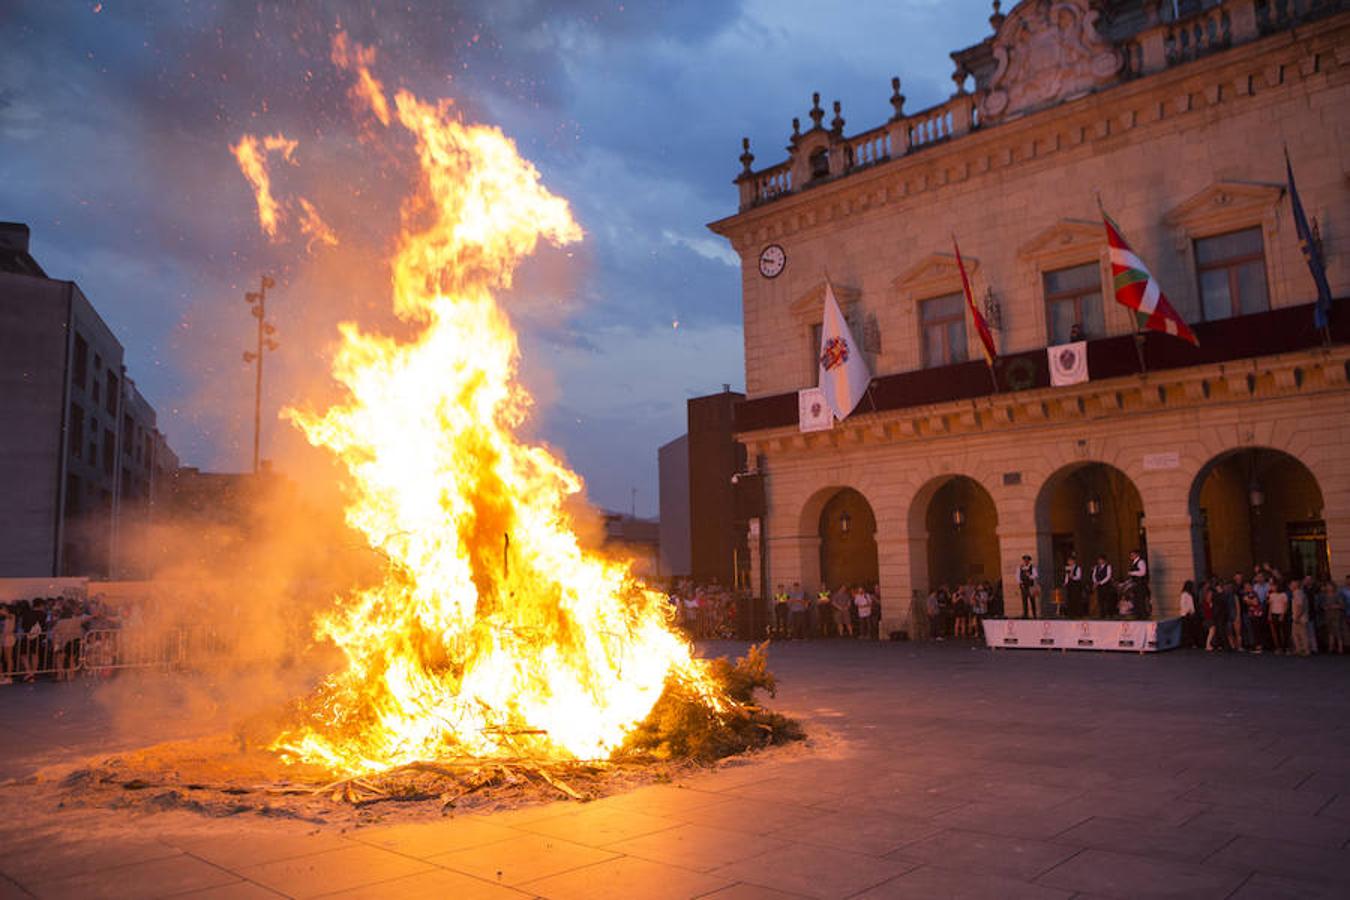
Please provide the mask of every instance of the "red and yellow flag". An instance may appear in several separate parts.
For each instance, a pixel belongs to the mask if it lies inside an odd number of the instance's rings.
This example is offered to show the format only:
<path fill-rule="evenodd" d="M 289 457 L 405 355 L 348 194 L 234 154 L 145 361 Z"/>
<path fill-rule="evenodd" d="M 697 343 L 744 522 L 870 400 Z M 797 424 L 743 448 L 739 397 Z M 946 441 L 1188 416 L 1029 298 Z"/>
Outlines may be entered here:
<path fill-rule="evenodd" d="M 953 244 L 962 281 L 963 290 L 967 305 L 972 317 L 975 328 L 980 338 L 982 347 L 988 366 L 993 367 L 997 356 L 991 331 L 985 319 L 978 309 L 975 303 L 972 290 L 956 240 L 953 234 Z"/>

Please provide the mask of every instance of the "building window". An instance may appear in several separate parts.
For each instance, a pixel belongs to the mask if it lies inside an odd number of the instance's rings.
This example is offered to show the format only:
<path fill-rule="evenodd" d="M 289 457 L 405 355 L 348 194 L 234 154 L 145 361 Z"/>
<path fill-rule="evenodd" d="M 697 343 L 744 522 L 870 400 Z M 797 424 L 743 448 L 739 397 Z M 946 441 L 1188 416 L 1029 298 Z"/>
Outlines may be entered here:
<path fill-rule="evenodd" d="M 81 510 L 81 481 L 75 474 L 68 474 L 66 484 L 65 513 L 66 519 L 73 519 L 78 516 Z"/>
<path fill-rule="evenodd" d="M 115 441 L 113 432 L 105 428 L 103 432 L 103 451 L 102 455 L 103 469 L 106 475 L 111 476 L 114 474 L 115 464 Z"/>
<path fill-rule="evenodd" d="M 75 384 L 82 390 L 87 390 L 88 342 L 77 332 L 74 339 L 74 349 L 72 377 Z"/>
<path fill-rule="evenodd" d="M 1105 331 L 1103 315 L 1101 278 L 1098 266 L 1096 262 L 1043 273 L 1043 278 L 1048 336 L 1049 343 L 1056 345 L 1103 335 Z"/>
<path fill-rule="evenodd" d="M 108 413 L 115 417 L 117 413 L 118 383 L 118 379 L 109 368 L 106 373 L 106 388 L 105 407 Z"/>
<path fill-rule="evenodd" d="M 967 349 L 964 298 L 959 292 L 919 302 L 920 328 L 922 339 L 922 362 L 925 369 L 963 362 L 967 360 Z"/>
<path fill-rule="evenodd" d="M 123 415 L 123 438 L 124 456 L 131 456 L 133 451 L 133 445 L 138 444 L 135 440 L 135 425 L 132 419 L 129 415 Z"/>
<path fill-rule="evenodd" d="M 1207 322 L 1269 310 L 1262 232 L 1259 226 L 1238 231 L 1195 240 L 1195 252 L 1203 317 Z"/>
<path fill-rule="evenodd" d="M 821 148 L 810 154 L 809 161 L 812 179 L 817 179 L 826 177 L 830 174 L 829 161 L 829 152 L 827 148 Z"/>
<path fill-rule="evenodd" d="M 77 403 L 71 403 L 69 415 L 69 451 L 74 457 L 80 458 L 84 442 L 84 410 Z"/>

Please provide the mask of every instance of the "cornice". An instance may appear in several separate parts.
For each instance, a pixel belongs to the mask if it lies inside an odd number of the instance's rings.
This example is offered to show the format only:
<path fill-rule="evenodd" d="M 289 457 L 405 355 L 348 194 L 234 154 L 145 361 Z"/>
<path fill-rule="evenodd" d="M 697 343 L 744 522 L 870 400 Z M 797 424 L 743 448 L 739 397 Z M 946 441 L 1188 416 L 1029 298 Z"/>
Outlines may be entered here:
<path fill-rule="evenodd" d="M 931 440 L 986 435 L 1125 417 L 1133 418 L 1208 407 L 1218 409 L 1243 403 L 1283 401 L 1296 396 L 1320 396 L 1350 393 L 1350 348 L 1344 345 L 1145 374 L 1097 380 L 1071 387 L 1035 389 L 894 410 L 860 413 L 824 432 L 803 433 L 790 426 L 739 432 L 735 438 L 745 444 L 750 455 L 804 452 L 827 448 L 913 444 Z"/>

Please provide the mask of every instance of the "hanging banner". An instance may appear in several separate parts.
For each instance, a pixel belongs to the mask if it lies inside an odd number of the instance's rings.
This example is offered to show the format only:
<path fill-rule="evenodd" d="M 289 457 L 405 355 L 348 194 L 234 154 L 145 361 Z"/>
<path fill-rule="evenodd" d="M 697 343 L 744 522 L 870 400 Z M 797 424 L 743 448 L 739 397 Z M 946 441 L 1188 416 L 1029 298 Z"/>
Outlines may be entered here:
<path fill-rule="evenodd" d="M 1086 340 L 1066 344 L 1047 347 L 1051 386 L 1066 386 L 1089 381 L 1086 347 Z"/>
<path fill-rule="evenodd" d="M 798 392 L 799 406 L 799 431 L 806 432 L 829 430 L 833 427 L 833 413 L 827 402 L 825 391 L 818 387 L 803 389 Z"/>

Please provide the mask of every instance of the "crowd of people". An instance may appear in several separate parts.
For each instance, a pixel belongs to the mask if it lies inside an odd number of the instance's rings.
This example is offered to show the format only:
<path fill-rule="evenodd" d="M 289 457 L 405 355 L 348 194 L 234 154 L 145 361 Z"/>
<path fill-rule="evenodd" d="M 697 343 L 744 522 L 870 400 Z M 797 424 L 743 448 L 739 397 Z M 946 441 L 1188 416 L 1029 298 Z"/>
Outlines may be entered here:
<path fill-rule="evenodd" d="M 964 583 L 956 586 L 942 585 L 932 588 L 921 604 L 917 602 L 911 608 L 911 629 L 914 637 L 925 636 L 933 640 L 982 638 L 982 621 L 989 617 L 1000 618 L 1005 613 L 1001 580 L 992 584 L 986 581 Z"/>
<path fill-rule="evenodd" d="M 782 640 L 801 640 L 815 638 L 843 637 L 876 640 L 880 638 L 881 600 L 877 585 L 840 585 L 832 590 L 823 583 L 813 596 L 803 589 L 800 583 L 794 582 L 789 591 L 780 583 L 774 596 L 773 617 L 768 636 Z"/>
<path fill-rule="evenodd" d="M 1259 566 L 1249 575 L 1240 572 L 1229 578 L 1212 577 L 1198 585 L 1188 580 L 1179 598 L 1184 629 L 1183 646 L 1202 647 L 1209 652 L 1266 652 L 1304 656 L 1320 652 L 1343 654 L 1347 640 L 1346 610 L 1350 607 L 1350 575 L 1339 586 L 1332 580 L 1320 581 L 1314 577 L 1288 578 L 1268 563 Z"/>
<path fill-rule="evenodd" d="M 103 635 L 121 628 L 127 619 L 122 611 L 98 598 L 82 598 L 59 596 L 16 600 L 0 604 L 0 684 L 9 684 L 20 680 L 31 683 L 39 677 L 50 677 L 56 680 L 69 680 L 89 662 L 99 663 L 101 655 L 111 652 L 112 642 L 101 639 Z"/>
<path fill-rule="evenodd" d="M 738 594 L 725 588 L 716 582 L 706 585 L 697 584 L 691 579 L 680 579 L 673 584 L 667 595 L 676 612 L 677 619 L 688 634 L 695 639 L 731 638 L 737 637 L 737 602 Z"/>

